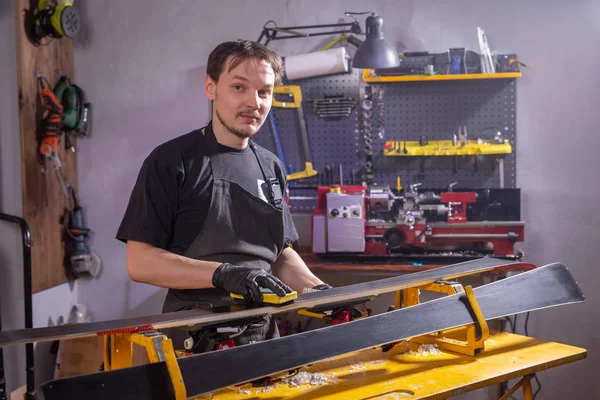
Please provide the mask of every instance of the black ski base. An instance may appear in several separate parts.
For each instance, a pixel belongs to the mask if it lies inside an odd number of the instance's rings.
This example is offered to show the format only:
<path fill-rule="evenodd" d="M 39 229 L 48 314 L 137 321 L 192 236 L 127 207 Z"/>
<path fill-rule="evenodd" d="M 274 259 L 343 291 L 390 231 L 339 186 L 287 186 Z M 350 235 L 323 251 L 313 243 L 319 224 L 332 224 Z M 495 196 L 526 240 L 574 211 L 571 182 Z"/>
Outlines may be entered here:
<path fill-rule="evenodd" d="M 45 400 L 55 399 L 68 400 L 82 399 L 86 400 L 103 399 L 123 400 L 127 399 L 134 400 L 174 400 L 175 396 L 166 363 L 160 362 L 145 365 L 141 368 L 126 368 L 117 370 L 94 373 L 70 378 L 54 380 L 45 384 L 42 390 Z"/>

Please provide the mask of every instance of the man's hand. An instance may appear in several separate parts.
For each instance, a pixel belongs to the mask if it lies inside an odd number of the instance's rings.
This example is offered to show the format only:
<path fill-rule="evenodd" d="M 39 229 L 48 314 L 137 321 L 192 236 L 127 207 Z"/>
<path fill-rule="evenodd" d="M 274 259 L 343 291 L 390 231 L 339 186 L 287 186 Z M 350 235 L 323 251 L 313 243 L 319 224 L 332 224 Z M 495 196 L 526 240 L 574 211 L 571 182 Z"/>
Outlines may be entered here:
<path fill-rule="evenodd" d="M 224 263 L 215 270 L 213 275 L 212 282 L 215 287 L 223 289 L 231 293 L 242 295 L 247 302 L 254 303 L 258 303 L 262 300 L 261 287 L 269 289 L 280 297 L 292 292 L 292 289 L 286 285 L 277 278 L 264 270 L 259 268 L 253 268 L 233 265 L 228 263 Z"/>

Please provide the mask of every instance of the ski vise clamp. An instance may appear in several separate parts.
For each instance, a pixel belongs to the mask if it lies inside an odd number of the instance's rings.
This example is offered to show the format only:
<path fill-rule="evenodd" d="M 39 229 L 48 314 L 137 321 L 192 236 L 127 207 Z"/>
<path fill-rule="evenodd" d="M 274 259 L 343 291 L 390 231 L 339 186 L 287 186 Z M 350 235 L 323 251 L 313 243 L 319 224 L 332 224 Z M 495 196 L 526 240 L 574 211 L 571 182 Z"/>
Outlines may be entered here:
<path fill-rule="evenodd" d="M 171 339 L 168 339 L 165 335 L 153 330 L 145 331 L 112 333 L 104 336 L 104 371 L 114 370 L 133 366 L 133 361 L 143 357 L 143 353 L 134 350 L 134 344 L 143 347 L 146 353 L 147 359 L 150 363 L 165 362 L 171 379 L 175 395 L 174 400 L 183 400 L 187 398 L 186 390 L 181 372 L 179 368 Z"/>
<path fill-rule="evenodd" d="M 321 319 L 328 324 L 335 325 L 367 317 L 371 315 L 371 310 L 367 309 L 364 304 L 358 304 L 345 307 L 337 307 L 327 310 L 309 310 L 301 309 L 297 311 L 298 314 L 310 317 Z"/>
<path fill-rule="evenodd" d="M 463 340 L 465 327 L 461 327 L 438 332 L 433 334 L 425 335 L 410 339 L 414 342 L 424 344 L 437 344 L 438 348 L 470 356 L 474 356 L 485 352 L 485 342 L 489 336 L 489 327 L 474 294 L 473 289 L 470 285 L 464 287 L 460 284 L 456 282 L 439 281 L 434 283 L 419 287 L 405 289 L 401 295 L 396 295 L 396 303 L 398 303 L 399 297 L 402 296 L 404 300 L 402 306 L 406 307 L 419 304 L 419 289 L 452 295 L 459 293 L 465 293 L 466 297 L 466 305 L 474 319 L 473 323 L 466 325 L 466 340 Z M 396 304 L 396 310 L 400 305 Z"/>

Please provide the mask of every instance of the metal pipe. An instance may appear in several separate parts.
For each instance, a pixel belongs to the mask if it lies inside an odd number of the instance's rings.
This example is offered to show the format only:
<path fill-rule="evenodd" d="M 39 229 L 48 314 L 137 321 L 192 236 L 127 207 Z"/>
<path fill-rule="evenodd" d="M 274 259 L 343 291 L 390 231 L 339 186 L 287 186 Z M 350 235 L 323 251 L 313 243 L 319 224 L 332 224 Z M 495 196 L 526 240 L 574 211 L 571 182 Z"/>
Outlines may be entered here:
<path fill-rule="evenodd" d="M 509 233 L 505 234 L 430 234 L 426 236 L 436 239 L 509 239 L 518 237 L 517 233 Z"/>
<path fill-rule="evenodd" d="M 24 296 L 25 310 L 25 329 L 32 328 L 32 282 L 31 259 L 31 234 L 27 222 L 21 217 L 0 213 L 0 220 L 14 223 L 20 226 L 22 235 L 23 259 Z M 26 390 L 25 400 L 35 400 L 34 352 L 33 349 L 33 343 L 28 343 L 26 346 Z M 3 370 L 2 372 L 2 380 L 4 377 Z"/>
<path fill-rule="evenodd" d="M 505 186 L 504 166 L 504 158 L 500 157 L 498 161 L 499 165 L 498 167 L 499 171 L 499 188 L 504 188 Z"/>
<path fill-rule="evenodd" d="M 267 29 L 274 29 L 286 31 L 298 29 L 303 29 L 322 28 L 335 27 L 352 26 L 356 24 L 356 22 L 348 22 L 346 23 L 334 23 L 330 24 L 310 25 L 299 26 L 279 27 L 264 27 Z M 330 33 L 332 32 L 324 32 L 324 34 Z"/>
<path fill-rule="evenodd" d="M 289 199 L 292 200 L 318 200 L 318 197 L 316 196 L 289 196 Z"/>

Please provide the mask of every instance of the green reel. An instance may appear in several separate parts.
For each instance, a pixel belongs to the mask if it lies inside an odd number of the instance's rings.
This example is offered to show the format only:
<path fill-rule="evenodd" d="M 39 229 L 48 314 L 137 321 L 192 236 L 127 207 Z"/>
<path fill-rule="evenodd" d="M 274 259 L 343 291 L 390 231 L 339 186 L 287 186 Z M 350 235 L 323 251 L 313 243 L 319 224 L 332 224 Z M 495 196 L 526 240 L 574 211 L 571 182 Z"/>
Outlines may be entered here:
<path fill-rule="evenodd" d="M 85 101 L 85 95 L 82 89 L 78 86 L 71 83 L 67 75 L 63 74 L 54 89 L 54 93 L 63 107 L 63 126 L 67 139 L 69 135 L 80 136 L 85 136 L 89 135 L 90 127 L 89 121 L 90 115 L 90 104 Z M 71 142 L 68 140 L 64 143 L 67 148 L 71 148 Z"/>

